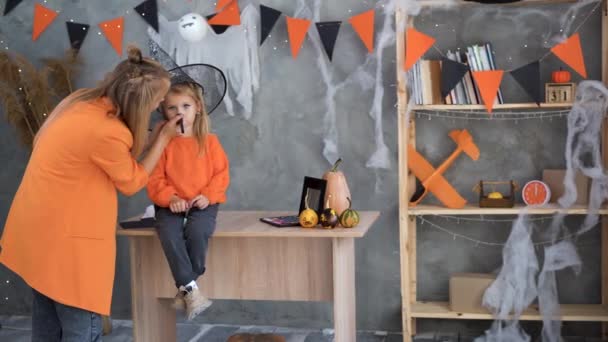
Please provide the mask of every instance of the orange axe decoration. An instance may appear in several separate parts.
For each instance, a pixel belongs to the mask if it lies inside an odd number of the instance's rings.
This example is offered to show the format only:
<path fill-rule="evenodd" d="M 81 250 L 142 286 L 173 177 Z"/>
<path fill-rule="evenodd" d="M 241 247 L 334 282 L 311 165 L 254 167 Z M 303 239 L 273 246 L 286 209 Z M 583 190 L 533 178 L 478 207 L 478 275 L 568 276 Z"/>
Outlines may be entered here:
<path fill-rule="evenodd" d="M 451 165 L 456 158 L 464 151 L 471 159 L 476 160 L 479 158 L 479 149 L 475 144 L 471 135 L 466 129 L 461 130 L 454 130 L 449 133 L 450 138 L 457 144 L 457 147 L 451 155 L 436 169 L 421 155 L 415 149 L 412 145 L 408 145 L 408 163 L 409 167 L 414 174 L 422 183 L 422 188 L 412 196 L 410 203 L 411 208 L 415 206 L 427 195 L 430 190 L 446 207 L 456 209 L 464 207 L 466 201 L 449 183 L 442 175 Z"/>

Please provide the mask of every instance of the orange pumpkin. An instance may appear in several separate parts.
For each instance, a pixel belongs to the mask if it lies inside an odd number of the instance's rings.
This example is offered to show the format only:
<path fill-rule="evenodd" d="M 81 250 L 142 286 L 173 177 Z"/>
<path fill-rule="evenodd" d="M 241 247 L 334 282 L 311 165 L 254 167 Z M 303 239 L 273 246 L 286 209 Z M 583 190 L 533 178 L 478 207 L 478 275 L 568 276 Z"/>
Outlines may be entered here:
<path fill-rule="evenodd" d="M 327 182 L 326 190 L 324 200 L 327 204 L 327 207 L 334 209 L 338 216 L 345 210 L 349 208 L 349 203 L 348 198 L 351 197 L 349 188 L 344 175 L 341 171 L 338 171 L 338 167 L 342 160 L 340 157 L 331 168 L 322 176 Z"/>
<path fill-rule="evenodd" d="M 553 71 L 552 74 L 552 79 L 553 83 L 566 83 L 570 81 L 571 79 L 571 75 L 569 71 L 564 70 L 563 71 L 561 67 L 559 71 Z"/>

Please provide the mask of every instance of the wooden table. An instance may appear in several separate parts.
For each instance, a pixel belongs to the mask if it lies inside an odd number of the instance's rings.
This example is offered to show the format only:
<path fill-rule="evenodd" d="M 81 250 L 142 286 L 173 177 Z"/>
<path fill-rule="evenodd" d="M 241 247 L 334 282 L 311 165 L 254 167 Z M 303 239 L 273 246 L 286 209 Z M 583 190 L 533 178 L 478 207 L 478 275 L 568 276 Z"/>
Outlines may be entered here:
<path fill-rule="evenodd" d="M 213 299 L 269 300 L 288 301 L 333 301 L 335 342 L 356 342 L 355 250 L 353 241 L 364 236 L 379 216 L 377 211 L 360 211 L 360 222 L 357 227 L 348 229 L 341 228 L 331 229 L 277 228 L 258 221 L 260 217 L 290 214 L 285 212 L 239 211 L 219 211 L 216 230 L 211 240 L 207 256 L 206 274 L 197 281 L 203 294 Z M 154 228 L 118 229 L 118 236 L 128 236 L 130 243 L 132 308 L 134 339 L 139 342 L 172 341 L 176 340 L 176 314 L 170 303 L 177 292 L 170 270 Z"/>

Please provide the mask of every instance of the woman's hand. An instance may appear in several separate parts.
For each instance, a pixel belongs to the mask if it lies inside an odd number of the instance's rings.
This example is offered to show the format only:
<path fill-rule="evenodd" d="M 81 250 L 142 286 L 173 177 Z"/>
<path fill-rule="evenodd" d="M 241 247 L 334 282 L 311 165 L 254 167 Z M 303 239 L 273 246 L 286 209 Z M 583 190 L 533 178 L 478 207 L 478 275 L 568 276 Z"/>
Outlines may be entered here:
<path fill-rule="evenodd" d="M 190 201 L 190 207 L 196 207 L 200 209 L 204 209 L 209 205 L 209 201 L 208 198 L 202 195 L 198 195 Z"/>
<path fill-rule="evenodd" d="M 155 130 L 158 129 L 160 130 L 158 134 L 158 139 L 163 139 L 167 142 L 171 140 L 171 139 L 179 134 L 176 126 L 178 121 L 184 117 L 180 114 L 177 115 L 168 121 L 164 121 L 160 128 L 155 127 Z"/>
<path fill-rule="evenodd" d="M 170 201 L 169 207 L 171 211 L 171 212 L 176 213 L 186 212 L 189 208 L 190 206 L 187 201 L 175 195 L 173 195 Z"/>

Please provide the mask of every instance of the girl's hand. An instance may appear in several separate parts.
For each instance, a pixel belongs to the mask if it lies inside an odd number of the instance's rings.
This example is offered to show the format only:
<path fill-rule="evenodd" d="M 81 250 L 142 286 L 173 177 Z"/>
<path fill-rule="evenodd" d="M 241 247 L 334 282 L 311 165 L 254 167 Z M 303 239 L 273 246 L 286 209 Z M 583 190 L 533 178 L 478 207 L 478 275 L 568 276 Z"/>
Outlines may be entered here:
<path fill-rule="evenodd" d="M 178 135 L 179 135 L 177 127 L 177 121 L 178 121 L 183 118 L 183 116 L 179 114 L 168 121 L 165 121 L 164 124 L 160 129 L 159 136 L 160 139 L 164 139 L 168 142 L 169 141 L 174 137 Z"/>
<path fill-rule="evenodd" d="M 189 208 L 190 207 L 187 201 L 182 199 L 175 195 L 171 198 L 169 206 L 171 211 L 171 212 L 176 213 L 186 212 Z"/>
<path fill-rule="evenodd" d="M 204 209 L 209 205 L 209 201 L 208 198 L 202 195 L 199 195 L 197 196 L 191 200 L 190 205 L 192 207 L 196 207 L 200 209 Z"/>

